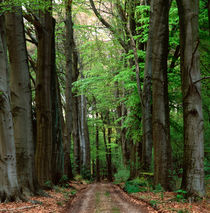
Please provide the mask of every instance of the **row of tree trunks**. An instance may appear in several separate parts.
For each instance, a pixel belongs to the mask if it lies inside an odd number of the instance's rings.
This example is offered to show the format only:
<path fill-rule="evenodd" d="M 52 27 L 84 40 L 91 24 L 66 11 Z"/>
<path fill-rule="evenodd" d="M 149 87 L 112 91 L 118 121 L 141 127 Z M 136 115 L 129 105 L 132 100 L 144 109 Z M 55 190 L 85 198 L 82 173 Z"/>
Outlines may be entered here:
<path fill-rule="evenodd" d="M 18 184 L 16 166 L 16 157 L 15 148 L 14 135 L 13 122 L 11 110 L 10 105 L 10 94 L 8 80 L 9 82 L 8 75 L 7 53 L 4 20 L 3 15 L 0 15 L 0 175 L 0 202 L 8 201 L 12 201 L 18 199 L 20 195 Z"/>
<path fill-rule="evenodd" d="M 16 150 L 16 157 L 17 167 L 18 181 L 21 192 L 25 195 L 28 196 L 35 193 L 36 184 L 35 183 L 34 156 L 34 146 L 32 124 L 31 91 L 28 62 L 27 57 L 26 42 L 25 37 L 23 20 L 22 13 L 20 8 L 16 8 L 16 12 L 11 12 L 6 15 L 7 44 L 9 52 L 10 65 L 11 69 L 10 78 L 11 100 L 12 111 L 14 123 L 14 135 Z"/>

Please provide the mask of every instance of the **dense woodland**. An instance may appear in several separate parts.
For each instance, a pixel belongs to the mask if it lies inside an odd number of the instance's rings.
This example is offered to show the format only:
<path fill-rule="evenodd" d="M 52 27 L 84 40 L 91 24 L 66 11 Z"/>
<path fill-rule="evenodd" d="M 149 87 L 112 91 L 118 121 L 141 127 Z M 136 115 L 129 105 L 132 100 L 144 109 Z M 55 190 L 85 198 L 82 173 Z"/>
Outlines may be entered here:
<path fill-rule="evenodd" d="M 105 180 L 122 182 L 144 176 L 149 179 L 154 187 L 158 185 L 165 190 L 176 190 L 180 188 L 186 191 L 186 196 L 191 199 L 205 196 L 205 184 L 210 178 L 210 86 L 209 82 L 210 42 L 210 0 L 204 0 L 73 0 L 0 0 L 0 202 L 8 201 L 23 200 L 32 195 L 42 193 L 42 189 L 79 176 L 90 181 L 100 181 Z"/>

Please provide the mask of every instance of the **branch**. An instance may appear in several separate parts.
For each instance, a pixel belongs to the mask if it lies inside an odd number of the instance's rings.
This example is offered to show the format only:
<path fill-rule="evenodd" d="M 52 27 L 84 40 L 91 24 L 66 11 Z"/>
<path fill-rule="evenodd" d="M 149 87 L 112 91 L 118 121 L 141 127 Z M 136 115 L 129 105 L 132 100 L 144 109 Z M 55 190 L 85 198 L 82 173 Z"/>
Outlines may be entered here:
<path fill-rule="evenodd" d="M 32 14 L 25 14 L 27 13 L 23 14 L 23 17 L 30 23 L 34 25 L 34 26 L 38 31 L 42 29 L 42 26 L 40 22 L 36 16 Z"/>
<path fill-rule="evenodd" d="M 210 76 L 205 76 L 207 77 L 204 77 L 192 83 L 195 84 L 201 81 L 206 79 L 210 79 Z"/>
<path fill-rule="evenodd" d="M 113 26 L 110 25 L 101 15 L 96 8 L 93 0 L 89 0 L 91 5 L 92 9 L 96 16 L 103 25 L 107 27 L 106 28 L 110 30 L 112 34 L 114 34 L 118 41 L 124 49 L 126 51 L 128 51 L 128 47 L 124 41 L 117 35 L 117 33 L 113 27 Z"/>
<path fill-rule="evenodd" d="M 171 72 L 175 67 L 176 62 L 180 56 L 180 45 L 177 45 L 176 49 L 174 53 L 174 55 L 171 62 L 169 69 Z"/>
<path fill-rule="evenodd" d="M 132 33 L 129 26 L 128 26 L 127 30 L 128 30 L 131 42 L 131 44 L 134 54 L 135 65 L 136 75 L 137 85 L 138 93 L 140 100 L 143 106 L 143 96 L 141 87 L 140 82 L 140 70 L 139 66 L 138 57 L 136 45 L 135 41 L 132 35 Z"/>
<path fill-rule="evenodd" d="M 26 32 L 25 30 L 26 34 L 31 38 L 29 39 L 25 39 L 28 41 L 36 45 L 37 46 L 38 46 L 38 42 L 35 37 L 31 34 L 30 30 L 27 28 Z"/>

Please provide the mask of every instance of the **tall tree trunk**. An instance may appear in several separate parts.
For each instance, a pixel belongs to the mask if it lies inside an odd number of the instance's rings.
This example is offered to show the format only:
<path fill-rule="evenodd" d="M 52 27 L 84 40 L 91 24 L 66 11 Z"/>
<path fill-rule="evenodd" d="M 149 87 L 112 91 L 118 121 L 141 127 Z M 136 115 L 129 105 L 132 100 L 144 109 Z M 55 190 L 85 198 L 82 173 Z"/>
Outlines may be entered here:
<path fill-rule="evenodd" d="M 65 173 L 68 177 L 70 179 L 73 177 L 72 170 L 70 155 L 71 143 L 71 137 L 73 124 L 72 123 L 72 104 L 73 100 L 72 95 L 72 83 L 73 63 L 73 33 L 72 12 L 72 7 L 71 2 L 67 1 L 66 6 L 66 19 L 65 23 L 66 29 L 66 41 L 65 45 L 66 67 L 66 87 L 65 91 L 66 103 L 65 107 L 66 121 L 66 129 L 65 127 L 66 134 L 64 146 L 64 171 Z"/>
<path fill-rule="evenodd" d="M 36 105 L 37 127 L 37 137 L 35 159 L 35 167 L 38 181 L 41 186 L 45 185 L 46 181 L 52 181 L 52 157 L 53 145 L 52 130 L 53 132 L 52 123 L 52 94 L 51 89 L 52 87 L 51 82 L 52 74 L 54 67 L 54 63 L 55 63 L 53 54 L 53 31 L 54 23 L 52 16 L 51 11 L 40 12 L 40 23 L 36 27 L 38 38 L 38 46 L 37 53 L 38 51 L 37 62 L 36 85 Z"/>
<path fill-rule="evenodd" d="M 33 135 L 32 124 L 31 89 L 27 56 L 26 44 L 25 37 L 23 21 L 22 13 L 20 8 L 15 8 L 19 11 L 15 12 L 11 12 L 6 15 L 7 45 L 8 45 L 11 71 L 10 75 L 11 97 L 12 110 L 14 123 L 14 132 L 16 151 L 17 173 L 19 186 L 21 191 L 24 195 L 28 196 L 35 193 L 35 180 L 34 157 L 34 148 Z"/>
<path fill-rule="evenodd" d="M 135 142 L 132 140 L 130 142 L 130 148 L 131 152 L 130 157 L 130 179 L 134 179 L 136 176 L 136 156 L 137 152 L 136 147 L 137 149 L 137 143 L 133 143 Z"/>
<path fill-rule="evenodd" d="M 153 33 L 152 24 L 153 13 L 152 9 L 153 9 L 151 6 L 150 16 L 150 20 L 149 35 L 147 44 L 146 57 L 144 72 L 143 96 L 142 107 L 142 129 L 143 133 L 142 152 L 142 158 L 141 158 L 143 170 L 148 171 L 149 171 L 151 166 L 152 152 L 152 147 L 153 143 L 152 138 L 152 91 L 151 87 L 152 83 L 152 37 Z"/>
<path fill-rule="evenodd" d="M 90 173 L 90 145 L 88 129 L 87 120 L 86 115 L 87 117 L 87 110 L 86 99 L 85 95 L 82 94 L 80 97 L 81 97 L 80 106 L 81 111 L 80 115 L 81 133 L 81 143 L 82 155 L 82 159 L 85 175 L 89 175 Z M 82 74 L 81 73 L 81 78 L 83 78 Z"/>
<path fill-rule="evenodd" d="M 208 10 L 208 21 L 209 23 L 208 22 L 209 26 L 209 35 L 210 33 L 210 0 L 208 0 L 207 6 Z"/>
<path fill-rule="evenodd" d="M 52 169 L 53 167 L 52 175 L 52 179 L 54 184 L 58 184 L 60 179 L 61 179 L 64 174 L 64 161 L 63 144 L 62 125 L 62 111 L 59 98 L 60 98 L 60 94 L 59 93 L 60 91 L 58 79 L 56 71 L 56 67 L 55 67 L 52 72 L 52 77 L 51 81 L 52 87 L 52 126 L 53 130 L 52 135 L 53 140 L 52 153 Z M 52 46 L 55 47 L 55 45 Z"/>
<path fill-rule="evenodd" d="M 203 121 L 202 104 L 201 95 L 201 85 L 200 78 L 201 80 L 200 69 L 200 62 L 198 49 L 199 41 L 199 31 L 198 22 L 199 0 L 186 1 L 188 0 L 179 0 L 177 2 L 179 11 L 180 23 L 180 36 L 181 58 L 182 87 L 183 101 L 184 132 L 184 154 L 183 171 L 182 188 L 188 192 L 188 196 L 194 198 L 197 196 L 204 196 L 205 192 L 204 185 L 204 167 L 203 162 L 204 158 L 204 154 Z"/>
<path fill-rule="evenodd" d="M 108 138 L 107 151 L 107 156 L 108 160 L 107 164 L 108 174 L 108 179 L 111 183 L 112 179 L 112 155 L 111 144 L 111 140 L 112 128 L 110 127 L 108 127 L 108 136 L 107 134 Z M 110 125 L 110 122 L 108 118 L 108 125 Z"/>
<path fill-rule="evenodd" d="M 100 166 L 99 162 L 100 164 L 99 159 L 99 127 L 97 122 L 96 125 L 96 140 L 95 138 L 96 142 L 96 181 L 99 182 L 100 182 Z M 98 114 L 96 111 L 96 119 L 98 119 Z"/>
<path fill-rule="evenodd" d="M 84 133 L 85 137 L 86 151 L 86 167 L 87 173 L 90 173 L 88 174 L 89 176 L 91 172 L 90 169 L 90 160 L 91 156 L 90 153 L 91 149 L 90 144 L 89 129 L 88 128 L 87 113 L 87 100 L 85 96 L 84 97 L 84 121 L 83 119 L 84 123 Z"/>
<path fill-rule="evenodd" d="M 169 113 L 168 106 L 167 75 L 167 67 L 168 45 L 168 39 L 169 35 L 168 28 L 168 24 L 169 10 L 170 6 L 169 1 L 161 0 L 151 1 L 151 6 L 153 11 L 152 30 L 150 33 L 154 32 L 152 39 L 152 89 L 153 111 L 152 115 L 153 115 L 152 121 L 153 129 L 154 155 L 154 184 L 160 184 L 166 189 L 170 188 L 169 174 L 171 159 L 170 137 L 169 130 Z"/>
<path fill-rule="evenodd" d="M 79 118 L 78 114 L 79 106 L 79 101 L 76 92 L 72 94 L 72 123 L 73 121 L 72 133 L 74 145 L 74 162 L 75 172 L 78 174 L 80 174 L 81 161 L 80 156 L 80 147 L 79 128 Z M 79 73 L 78 68 L 78 57 L 75 45 L 74 43 L 73 54 L 73 65 L 72 82 L 73 82 L 77 81 Z"/>
<path fill-rule="evenodd" d="M 11 110 L 10 105 L 10 95 L 8 83 L 8 76 L 7 53 L 4 22 L 2 14 L 0 17 L 0 175 L 0 202 L 9 201 L 13 201 L 19 198 L 20 194 L 17 178 L 16 165 L 16 157 L 15 148 L 14 135 L 13 122 Z"/>

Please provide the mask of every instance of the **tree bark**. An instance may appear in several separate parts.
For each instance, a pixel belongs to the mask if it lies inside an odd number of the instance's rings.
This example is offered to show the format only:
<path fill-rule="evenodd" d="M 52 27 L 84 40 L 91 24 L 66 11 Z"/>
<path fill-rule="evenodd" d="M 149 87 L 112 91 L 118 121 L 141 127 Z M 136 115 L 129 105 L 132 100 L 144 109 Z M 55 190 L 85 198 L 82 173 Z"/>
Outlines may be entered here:
<path fill-rule="evenodd" d="M 34 157 L 34 146 L 32 124 L 32 110 L 31 103 L 32 99 L 31 94 L 31 89 L 27 56 L 26 44 L 23 21 L 22 12 L 20 8 L 15 8 L 19 11 L 15 12 L 6 13 L 7 46 L 8 44 L 10 62 L 11 70 L 10 76 L 11 100 L 12 109 L 14 124 L 14 134 L 16 150 L 16 155 L 17 169 L 18 181 L 20 189 L 24 195 L 28 196 L 34 194 L 36 190 L 35 178 Z"/>
<path fill-rule="evenodd" d="M 199 43 L 198 11 L 199 11 L 199 0 L 186 1 L 188 0 L 181 0 L 177 2 L 179 11 L 180 23 L 180 36 L 181 58 L 182 87 L 183 101 L 184 132 L 184 154 L 183 171 L 182 188 L 188 192 L 188 197 L 194 198 L 198 196 L 204 196 L 205 192 L 204 183 L 204 167 L 203 163 L 204 157 L 204 151 L 203 120 L 202 106 L 201 93 L 201 82 L 197 80 L 201 79 L 200 72 L 200 62 L 198 49 Z"/>
<path fill-rule="evenodd" d="M 72 94 L 72 83 L 73 63 L 73 33 L 72 12 L 72 7 L 71 3 L 67 1 L 66 6 L 66 18 L 65 22 L 66 32 L 65 54 L 66 58 L 66 87 L 65 92 L 66 102 L 65 109 L 66 119 L 65 132 L 64 153 L 64 171 L 65 173 L 68 177 L 70 179 L 73 177 L 71 161 L 70 156 L 71 142 L 72 126 L 73 128 L 72 119 L 72 103 L 73 99 Z"/>
<path fill-rule="evenodd" d="M 37 127 L 37 139 L 36 144 L 35 163 L 35 167 L 38 181 L 41 186 L 45 186 L 46 181 L 52 181 L 52 160 L 53 142 L 52 133 L 53 129 L 52 124 L 52 93 L 51 89 L 52 87 L 51 82 L 52 74 L 54 67 L 53 45 L 53 32 L 54 22 L 50 11 L 40 12 L 40 23 L 37 23 L 36 29 L 38 37 L 37 60 L 36 86 L 36 105 Z"/>
<path fill-rule="evenodd" d="M 99 128 L 97 122 L 96 125 L 96 139 L 95 137 L 96 143 L 96 181 L 99 182 L 100 182 L 100 169 L 99 154 Z M 96 119 L 98 119 L 98 114 L 96 111 Z"/>
<path fill-rule="evenodd" d="M 154 185 L 161 184 L 166 190 L 170 189 L 169 173 L 171 161 L 171 149 L 170 145 L 169 122 L 168 94 L 167 85 L 167 67 L 168 45 L 168 39 L 169 35 L 168 28 L 168 24 L 169 10 L 170 6 L 169 1 L 161 0 L 151 2 L 151 6 L 154 12 L 153 19 L 152 30 L 153 31 L 149 33 L 155 32 L 152 38 L 152 91 L 153 109 L 152 113 L 153 117 L 152 119 L 153 131 L 154 153 Z"/>
<path fill-rule="evenodd" d="M 52 180 L 54 184 L 58 184 L 64 174 L 64 158 L 63 145 L 62 124 L 62 113 L 61 104 L 60 106 L 61 101 L 59 100 L 60 96 L 59 92 L 60 92 L 59 84 L 57 75 L 56 70 L 56 66 L 52 71 L 51 81 L 52 89 L 51 87 L 52 95 L 52 130 L 53 128 L 52 136 L 53 140 L 52 151 L 52 169 L 53 167 L 52 176 Z M 53 48 L 55 48 L 55 46 L 53 43 Z M 55 56 L 54 57 L 53 61 L 55 61 Z M 55 50 L 54 49 L 54 54 L 55 54 Z"/>
<path fill-rule="evenodd" d="M 0 202 L 13 201 L 19 198 L 20 194 L 17 178 L 16 165 L 16 157 L 14 137 L 13 121 L 12 116 L 10 105 L 10 95 L 8 83 L 8 74 L 7 53 L 4 22 L 3 15 L 0 15 L 0 175 Z"/>
<path fill-rule="evenodd" d="M 151 90 L 152 82 L 152 41 L 153 29 L 152 25 L 154 23 L 152 22 L 153 16 L 153 9 L 151 6 L 150 15 L 150 20 L 149 35 L 147 43 L 146 58 L 144 72 L 143 96 L 142 109 L 142 129 L 143 133 L 142 150 L 142 160 L 141 158 L 142 166 L 143 170 L 148 171 L 149 171 L 151 166 L 152 152 L 153 141 L 152 138 L 152 88 Z"/>
<path fill-rule="evenodd" d="M 208 8 L 208 21 L 209 23 L 208 22 L 209 26 L 209 36 L 210 34 L 210 0 L 208 0 L 207 6 Z"/>
<path fill-rule="evenodd" d="M 76 93 L 75 91 L 72 95 L 72 123 L 73 121 L 72 133 L 74 145 L 74 166 L 76 174 L 80 174 L 81 163 L 80 152 L 81 152 L 80 147 L 79 127 L 79 111 L 78 113 L 79 107 L 79 101 Z M 73 65 L 72 82 L 73 82 L 77 81 L 79 73 L 78 66 L 78 57 L 75 44 L 74 43 L 73 52 Z"/>

